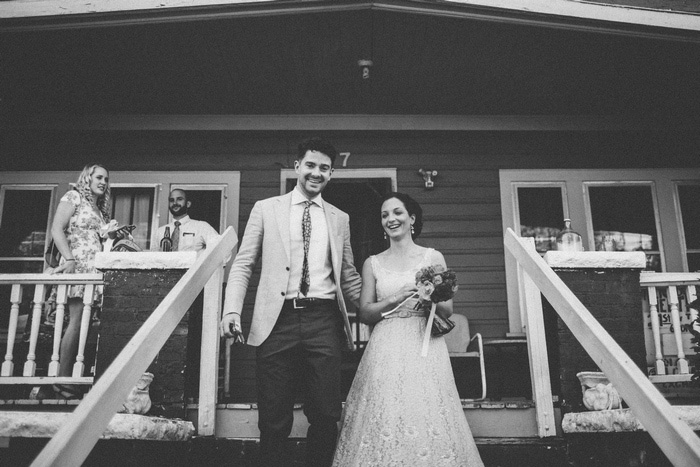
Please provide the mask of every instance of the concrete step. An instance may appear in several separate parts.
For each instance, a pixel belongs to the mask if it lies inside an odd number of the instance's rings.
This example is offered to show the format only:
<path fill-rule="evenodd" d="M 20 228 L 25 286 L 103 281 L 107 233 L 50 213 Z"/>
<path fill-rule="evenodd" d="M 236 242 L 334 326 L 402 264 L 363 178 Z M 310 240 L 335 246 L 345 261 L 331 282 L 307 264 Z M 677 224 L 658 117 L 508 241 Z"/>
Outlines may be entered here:
<path fill-rule="evenodd" d="M 462 406 L 474 436 L 482 438 L 534 438 L 538 436 L 534 403 L 530 401 L 521 400 L 481 401 L 462 400 Z M 215 432 L 218 437 L 238 439 L 259 437 L 257 403 L 231 403 L 229 404 L 217 404 L 216 411 L 216 425 Z M 303 413 L 302 404 L 295 404 L 294 419 L 291 436 L 297 438 L 305 438 L 308 427 L 308 423 Z M 198 404 L 188 404 L 186 418 L 196 424 L 198 417 Z M 560 412 L 557 407 L 555 415 L 557 422 L 555 430 L 559 431 L 560 421 Z"/>
<path fill-rule="evenodd" d="M 210 438 L 195 438 L 187 442 L 134 441 L 126 440 L 100 440 L 84 464 L 84 467 L 162 466 L 183 467 L 216 467 L 220 466 L 249 467 L 256 467 L 259 446 L 257 440 Z M 560 438 L 544 440 L 537 439 L 477 438 L 476 443 L 486 467 L 564 467 L 569 465 L 566 454 L 566 443 Z M 48 440 L 42 439 L 13 439 L 5 449 L 0 446 L 0 457 L 2 464 L 17 467 L 27 466 Z M 304 467 L 306 444 L 304 439 L 290 439 L 289 444 L 289 467 Z"/>

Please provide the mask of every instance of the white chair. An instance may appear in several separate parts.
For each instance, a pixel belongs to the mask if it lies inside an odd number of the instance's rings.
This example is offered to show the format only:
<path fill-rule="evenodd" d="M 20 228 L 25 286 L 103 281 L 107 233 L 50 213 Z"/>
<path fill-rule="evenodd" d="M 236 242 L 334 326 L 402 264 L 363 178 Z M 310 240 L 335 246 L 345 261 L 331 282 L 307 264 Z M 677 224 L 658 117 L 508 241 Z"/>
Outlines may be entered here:
<path fill-rule="evenodd" d="M 486 383 L 483 343 L 481 334 L 477 333 L 473 336 L 470 336 L 470 332 L 468 320 L 464 315 L 454 313 L 450 318 L 455 324 L 455 328 L 449 333 L 444 336 L 450 357 L 465 358 L 479 358 L 482 392 L 480 398 L 471 400 L 482 400 L 486 398 L 486 392 L 487 388 Z"/>

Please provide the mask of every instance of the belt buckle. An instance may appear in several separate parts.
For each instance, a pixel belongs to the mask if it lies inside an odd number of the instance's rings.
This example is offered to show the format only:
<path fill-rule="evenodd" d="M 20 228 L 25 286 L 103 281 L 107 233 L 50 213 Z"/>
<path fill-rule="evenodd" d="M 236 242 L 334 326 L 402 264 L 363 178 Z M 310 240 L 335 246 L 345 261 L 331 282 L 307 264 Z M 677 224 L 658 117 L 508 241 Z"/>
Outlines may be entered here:
<path fill-rule="evenodd" d="M 407 310 L 400 310 L 398 314 L 399 317 L 402 318 L 406 318 L 410 316 L 411 314 L 411 312 Z"/>
<path fill-rule="evenodd" d="M 306 305 L 302 304 L 297 305 L 297 301 L 301 302 L 302 301 L 305 299 L 294 298 L 293 301 L 293 308 L 296 309 L 302 309 L 306 308 Z"/>

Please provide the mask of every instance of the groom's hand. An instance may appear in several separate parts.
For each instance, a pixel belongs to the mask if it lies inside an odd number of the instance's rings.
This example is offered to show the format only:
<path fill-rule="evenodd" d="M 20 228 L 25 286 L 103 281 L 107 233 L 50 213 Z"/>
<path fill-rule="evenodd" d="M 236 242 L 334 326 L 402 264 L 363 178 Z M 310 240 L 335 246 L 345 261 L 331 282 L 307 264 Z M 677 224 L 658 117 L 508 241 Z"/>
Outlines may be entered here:
<path fill-rule="evenodd" d="M 220 336 L 228 338 L 234 337 L 233 331 L 237 330 L 241 333 L 242 329 L 240 322 L 240 315 L 232 313 L 222 316 L 220 324 Z"/>

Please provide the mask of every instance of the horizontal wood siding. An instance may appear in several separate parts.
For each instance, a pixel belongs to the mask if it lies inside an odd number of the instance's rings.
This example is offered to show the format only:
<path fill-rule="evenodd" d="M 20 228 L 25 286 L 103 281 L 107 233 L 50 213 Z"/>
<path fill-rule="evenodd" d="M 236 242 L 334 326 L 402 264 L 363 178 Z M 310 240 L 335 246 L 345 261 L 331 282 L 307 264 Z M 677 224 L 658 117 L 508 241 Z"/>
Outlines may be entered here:
<path fill-rule="evenodd" d="M 480 332 L 486 337 L 501 337 L 508 330 L 498 169 L 505 168 L 680 167 L 697 165 L 698 136 L 663 132 L 646 134 L 603 132 L 416 132 L 328 132 L 322 135 L 334 143 L 339 150 L 350 152 L 347 168 L 397 168 L 398 189 L 409 194 L 424 206 L 425 224 L 419 243 L 443 251 L 448 265 L 459 273 L 460 291 L 455 299 L 456 311 L 469 317 L 473 332 Z M 237 132 L 205 131 L 123 132 L 35 131 L 24 130 L 3 135 L 3 154 L 0 170 L 53 170 L 80 169 L 87 160 L 102 160 L 111 170 L 237 170 L 241 171 L 240 218 L 236 228 L 241 238 L 254 201 L 279 194 L 279 170 L 284 167 L 293 167 L 297 141 L 309 135 L 292 132 Z M 425 190 L 418 168 L 438 170 L 434 190 Z M 250 287 L 244 316 L 249 318 L 255 289 Z"/>
<path fill-rule="evenodd" d="M 700 141 L 697 135 L 664 132 L 641 134 L 634 133 L 444 132 L 329 132 L 321 135 L 334 143 L 338 150 L 351 152 L 347 168 L 397 168 L 398 190 L 413 196 L 424 208 L 424 229 L 418 243 L 443 251 L 448 265 L 459 273 L 460 290 L 455 299 L 455 311 L 469 317 L 472 332 L 480 332 L 486 337 L 502 337 L 508 330 L 508 319 L 498 170 L 505 168 L 578 168 L 697 167 Z M 252 132 L 248 133 L 206 132 L 44 132 L 39 134 L 22 131 L 4 135 L 0 170 L 31 170 L 39 166 L 43 170 L 79 170 L 87 160 L 102 160 L 111 170 L 237 170 L 241 172 L 240 215 L 236 228 L 241 239 L 251 208 L 257 200 L 279 194 L 280 168 L 293 166 L 296 143 L 307 135 L 294 132 Z M 246 347 L 234 349 L 235 368 L 234 400 L 252 400 L 254 383 L 254 349 Z M 258 267 L 246 297 L 243 318 L 246 328 L 250 320 L 259 272 Z M 419 168 L 438 170 L 434 190 L 425 190 Z"/>

